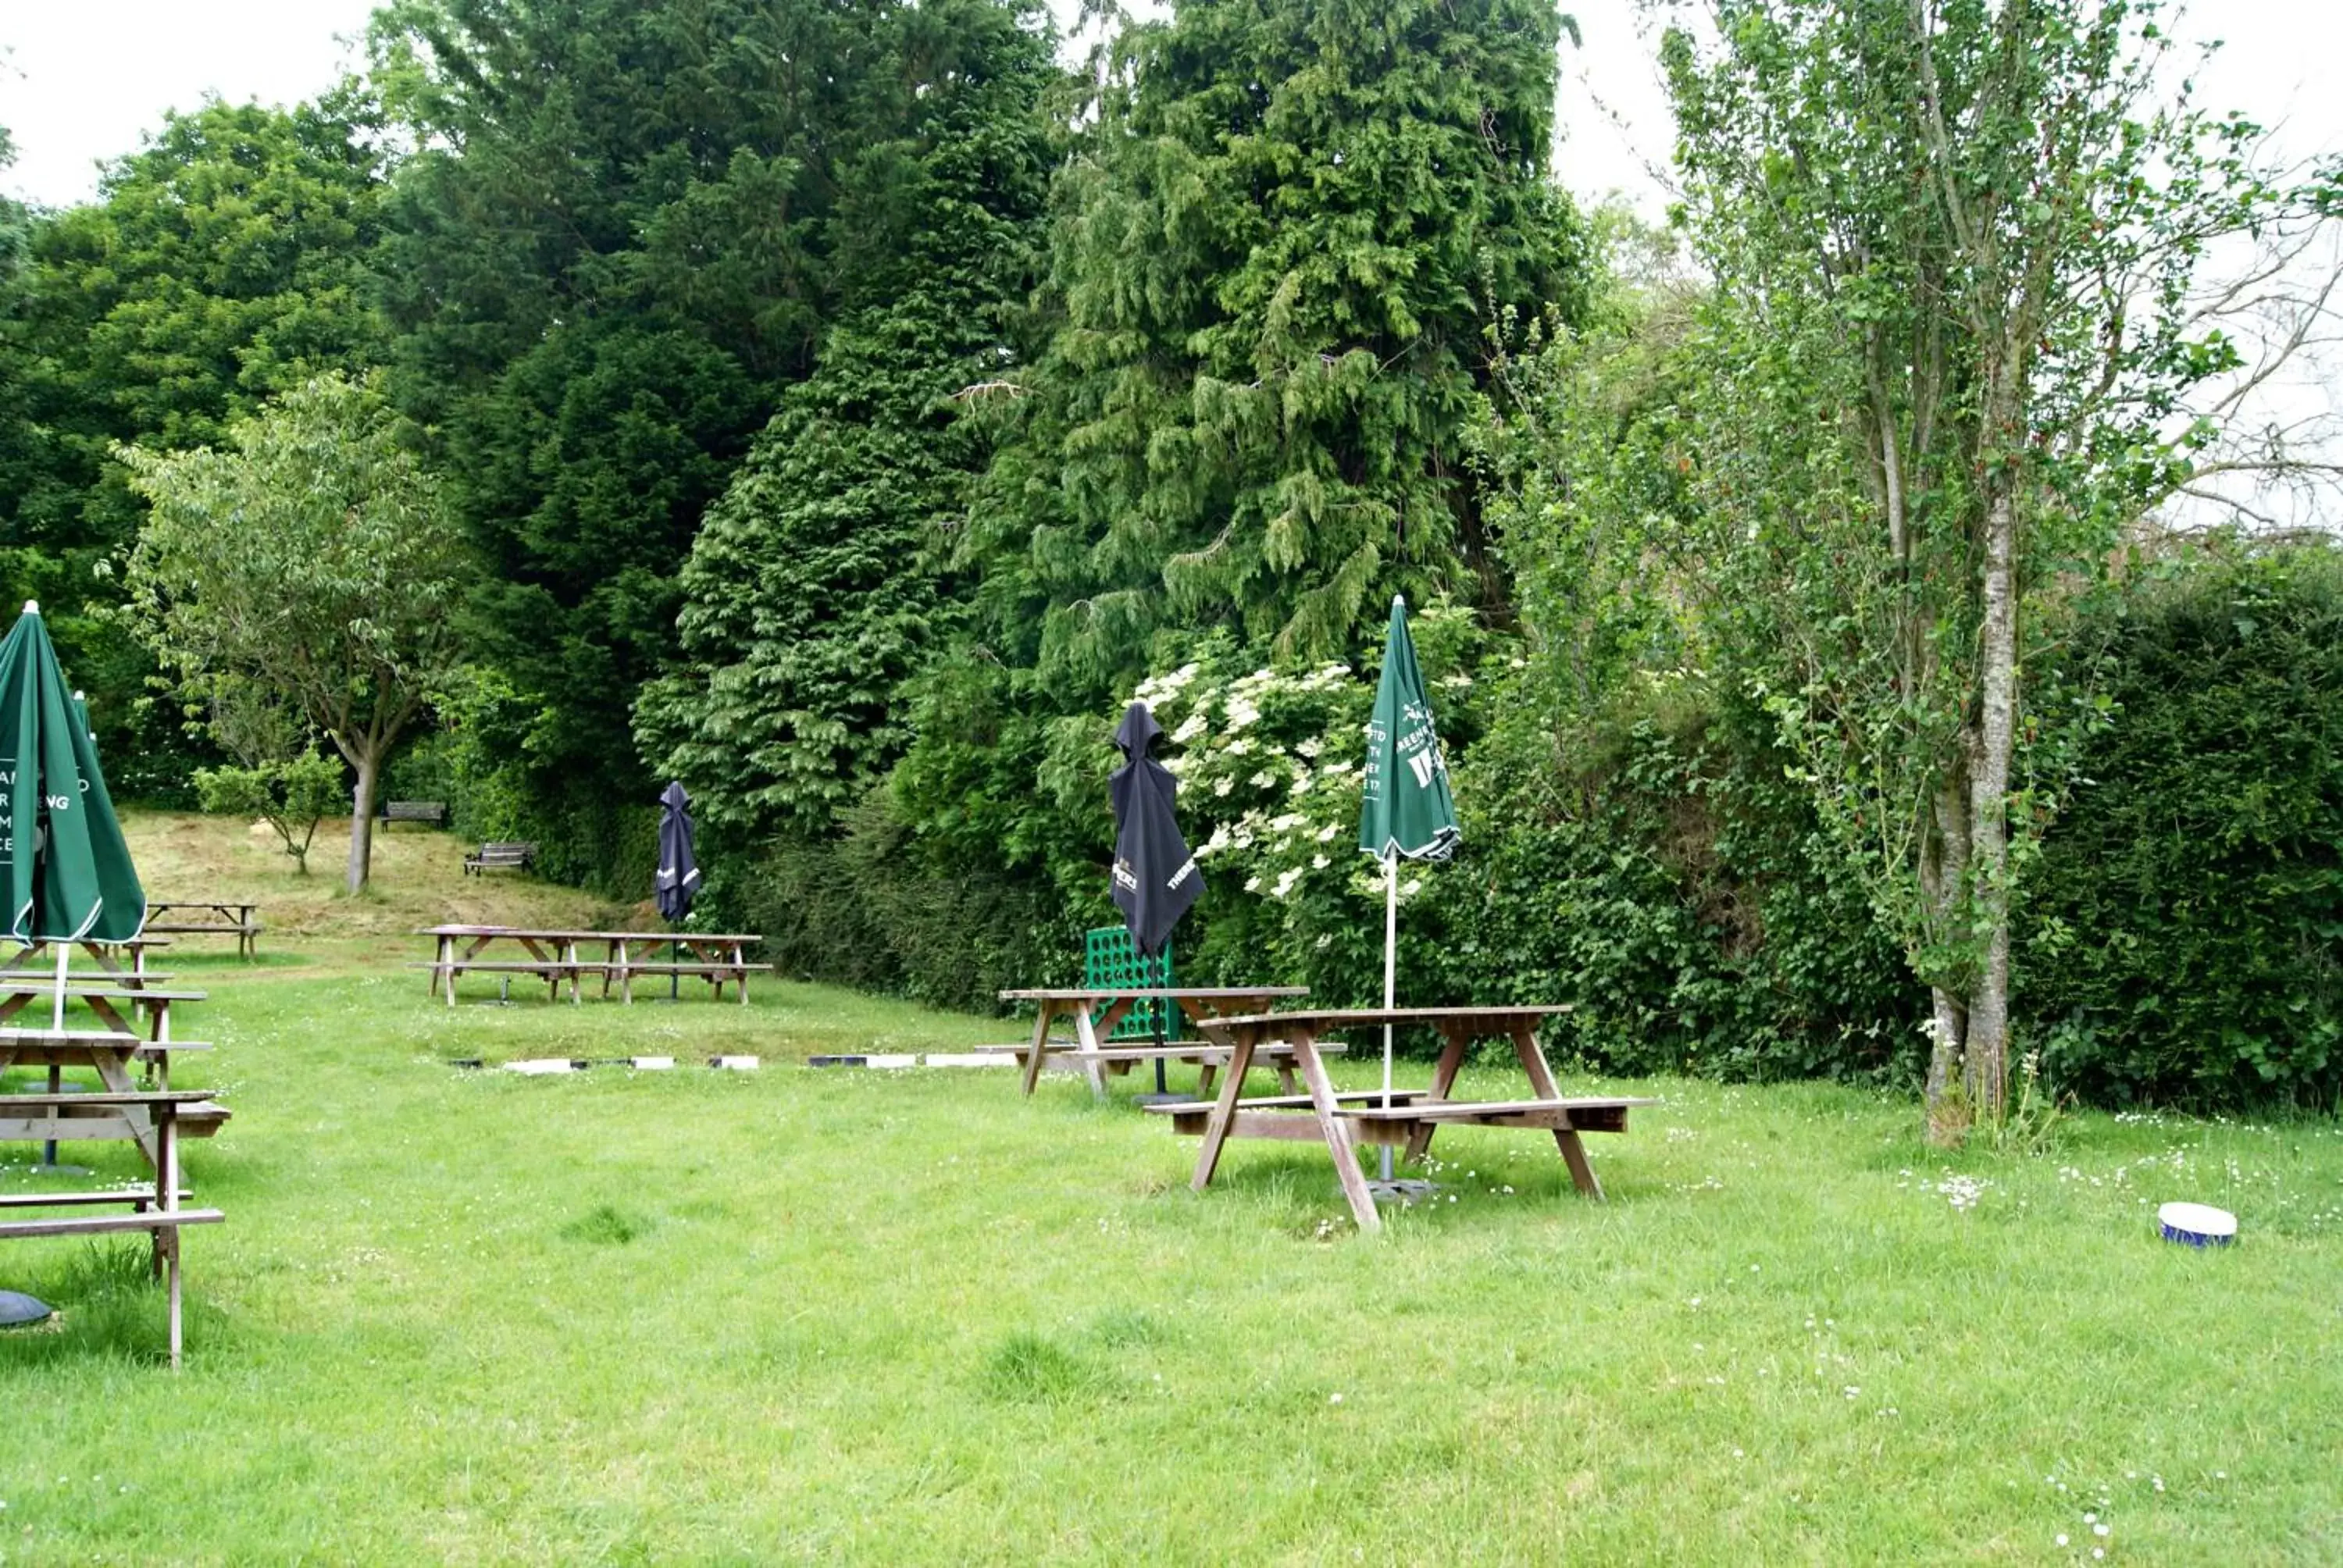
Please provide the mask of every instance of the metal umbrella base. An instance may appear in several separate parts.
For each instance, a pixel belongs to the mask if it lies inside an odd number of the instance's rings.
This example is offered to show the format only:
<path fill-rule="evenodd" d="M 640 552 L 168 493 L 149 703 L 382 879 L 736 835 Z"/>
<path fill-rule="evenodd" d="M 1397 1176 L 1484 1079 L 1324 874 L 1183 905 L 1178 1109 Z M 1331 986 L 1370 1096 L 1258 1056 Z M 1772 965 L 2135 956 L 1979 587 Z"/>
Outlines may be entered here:
<path fill-rule="evenodd" d="M 1369 1179 L 1366 1189 L 1378 1203 L 1393 1202 L 1407 1205 L 1433 1200 L 1440 1190 L 1439 1185 L 1428 1180 L 1415 1179 Z"/>
<path fill-rule="evenodd" d="M 0 1291 L 0 1328 L 24 1326 L 45 1321 L 53 1315 L 53 1309 L 35 1297 L 15 1291 Z"/>

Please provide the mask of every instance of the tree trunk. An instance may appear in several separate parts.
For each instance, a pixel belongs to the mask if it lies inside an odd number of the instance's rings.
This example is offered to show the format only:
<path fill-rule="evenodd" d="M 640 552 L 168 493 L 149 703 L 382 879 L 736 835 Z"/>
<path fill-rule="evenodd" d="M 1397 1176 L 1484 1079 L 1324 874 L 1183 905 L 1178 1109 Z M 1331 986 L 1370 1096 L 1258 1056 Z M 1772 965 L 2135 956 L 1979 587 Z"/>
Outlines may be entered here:
<path fill-rule="evenodd" d="M 355 894 L 364 889 L 370 871 L 372 816 L 380 758 L 379 752 L 369 750 L 352 759 L 357 776 L 353 797 L 353 812 L 347 878 L 347 890 Z"/>
<path fill-rule="evenodd" d="M 1966 758 L 1940 779 L 1932 811 L 1933 829 L 1922 855 L 1921 879 L 1930 913 L 1929 938 L 1941 948 L 1957 945 L 1967 920 L 1970 823 L 1967 764 Z M 1974 1118 L 1974 1104 L 1966 1091 L 1966 1058 L 1968 1030 L 1968 1009 L 1948 976 L 1938 975 L 1931 982 L 1930 1053 L 1925 1091 L 1926 1137 L 1936 1147 L 1957 1147 L 1965 1139 Z"/>
<path fill-rule="evenodd" d="M 1986 510 L 1979 675 L 1979 724 L 1970 775 L 1972 879 L 1977 932 L 1984 942 L 1969 1002 L 1964 1068 L 1970 1099 L 1978 1114 L 1997 1122 L 2006 1101 L 2008 1049 L 2009 887 L 2007 855 L 2007 798 L 2013 753 L 2016 694 L 2016 614 L 2015 583 L 2016 511 L 2014 479 L 2006 473 L 1993 477 Z"/>

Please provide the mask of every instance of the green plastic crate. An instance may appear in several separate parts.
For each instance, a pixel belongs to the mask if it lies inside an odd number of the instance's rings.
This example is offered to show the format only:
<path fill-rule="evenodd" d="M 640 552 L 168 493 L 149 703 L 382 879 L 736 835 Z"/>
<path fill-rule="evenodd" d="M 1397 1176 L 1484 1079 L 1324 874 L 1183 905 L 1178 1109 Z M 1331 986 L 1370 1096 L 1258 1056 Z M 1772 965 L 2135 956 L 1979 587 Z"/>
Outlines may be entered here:
<path fill-rule="evenodd" d="M 1161 953 L 1152 960 L 1140 956 L 1126 927 L 1093 929 L 1086 932 L 1083 987 L 1090 989 L 1136 987 L 1171 988 L 1173 984 L 1172 946 L 1168 940 Z M 1167 1002 L 1154 1001 L 1135 1004 L 1110 1034 L 1109 1040 L 1153 1039 L 1160 1022 L 1165 1040 L 1176 1039 L 1179 1015 L 1175 1007 Z"/>

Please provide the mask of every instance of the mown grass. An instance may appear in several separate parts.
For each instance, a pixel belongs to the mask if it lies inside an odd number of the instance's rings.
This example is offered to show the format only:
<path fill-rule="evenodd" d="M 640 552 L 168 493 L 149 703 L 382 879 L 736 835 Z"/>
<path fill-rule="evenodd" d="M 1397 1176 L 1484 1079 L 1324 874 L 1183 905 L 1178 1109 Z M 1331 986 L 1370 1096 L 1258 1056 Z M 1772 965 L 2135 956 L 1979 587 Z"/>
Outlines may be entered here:
<path fill-rule="evenodd" d="M 0 1250 L 0 1280 L 60 1305 L 59 1323 L 0 1338 L 0 1553 L 19 1562 L 1875 1562 L 2323 1563 L 2343 1559 L 2343 1374 L 2337 1359 L 2343 1146 L 2335 1126 L 2077 1117 L 2046 1157 L 1929 1156 L 1910 1103 L 1842 1089 L 1639 1082 L 1666 1101 L 1593 1148 L 1611 1203 L 1577 1200 L 1549 1142 L 1496 1131 L 1443 1134 L 1440 1201 L 1394 1215 L 1380 1241 L 1353 1235 L 1323 1156 L 1300 1145 L 1235 1144 L 1207 1194 L 1185 1187 L 1194 1149 L 1136 1110 L 1054 1079 L 1030 1102 L 997 1070 L 811 1071 L 791 1062 L 830 1049 L 945 1049 L 1009 1037 L 1004 1026 L 810 987 L 763 985 L 753 1006 L 485 1005 L 487 985 L 455 1010 L 427 999 L 412 938 L 337 935 L 327 919 L 261 965 L 195 964 L 213 996 L 178 1030 L 219 1043 L 186 1080 L 220 1086 L 236 1118 L 188 1159 L 195 1187 L 229 1222 L 189 1235 L 190 1358 L 176 1377 L 161 1368 L 162 1306 L 135 1247 L 21 1241 Z M 520 1076 L 449 1067 L 456 1058 L 759 1053 L 764 1070 Z M 2202 1255 L 2156 1240 L 2154 1204 L 2185 1195 L 2237 1210 L 2243 1244 Z M 105 1176 L 138 1173 L 126 1149 L 83 1145 Z"/>

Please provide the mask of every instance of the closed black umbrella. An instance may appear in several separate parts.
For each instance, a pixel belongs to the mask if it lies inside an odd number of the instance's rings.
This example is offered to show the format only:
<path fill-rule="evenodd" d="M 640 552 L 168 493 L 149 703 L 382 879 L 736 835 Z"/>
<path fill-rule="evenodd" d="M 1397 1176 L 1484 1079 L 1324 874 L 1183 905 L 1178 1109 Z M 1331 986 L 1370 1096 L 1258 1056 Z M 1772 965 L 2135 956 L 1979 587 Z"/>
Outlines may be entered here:
<path fill-rule="evenodd" d="M 1175 819 L 1176 779 L 1148 753 L 1161 732 L 1146 704 L 1133 701 L 1127 709 L 1114 738 L 1127 760 L 1109 780 L 1118 827 L 1111 896 L 1122 911 L 1135 948 L 1143 960 L 1161 954 L 1175 924 L 1203 890 L 1202 879 Z M 1157 1042 L 1161 1043 L 1166 1009 L 1160 1002 L 1152 1007 Z M 1157 1058 L 1157 1092 L 1163 1092 L 1163 1063 Z"/>
<path fill-rule="evenodd" d="M 655 878 L 655 900 L 659 914 L 673 927 L 679 927 L 688 917 L 699 884 L 700 873 L 696 861 L 689 797 L 679 782 L 670 782 L 661 796 L 662 814 L 659 832 L 659 864 Z M 676 996 L 680 970 L 671 972 L 671 1000 Z M 671 962 L 679 963 L 679 949 L 671 943 Z"/>

